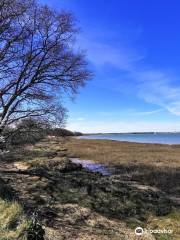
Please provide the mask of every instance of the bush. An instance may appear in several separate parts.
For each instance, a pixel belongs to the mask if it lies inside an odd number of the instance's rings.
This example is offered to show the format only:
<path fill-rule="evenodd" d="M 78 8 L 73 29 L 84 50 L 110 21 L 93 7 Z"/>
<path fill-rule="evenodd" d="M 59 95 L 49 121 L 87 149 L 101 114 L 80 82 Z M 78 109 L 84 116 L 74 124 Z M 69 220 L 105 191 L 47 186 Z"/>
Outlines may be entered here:
<path fill-rule="evenodd" d="M 35 219 L 33 221 L 32 219 L 29 223 L 29 225 L 27 231 L 27 240 L 44 240 L 45 231 L 42 227 L 40 223 Z"/>
<path fill-rule="evenodd" d="M 8 143 L 12 144 L 13 145 L 17 145 L 28 144 L 28 143 L 32 144 L 42 139 L 46 134 L 46 126 L 44 123 L 34 119 L 29 118 L 31 119 L 25 119 L 17 124 L 16 128 L 14 129 L 9 129 L 6 134 L 7 135 Z"/>
<path fill-rule="evenodd" d="M 78 136 L 83 134 L 79 132 L 73 132 L 69 130 L 62 128 L 52 128 L 54 129 L 49 129 L 49 135 L 60 136 L 60 137 L 73 136 Z"/>

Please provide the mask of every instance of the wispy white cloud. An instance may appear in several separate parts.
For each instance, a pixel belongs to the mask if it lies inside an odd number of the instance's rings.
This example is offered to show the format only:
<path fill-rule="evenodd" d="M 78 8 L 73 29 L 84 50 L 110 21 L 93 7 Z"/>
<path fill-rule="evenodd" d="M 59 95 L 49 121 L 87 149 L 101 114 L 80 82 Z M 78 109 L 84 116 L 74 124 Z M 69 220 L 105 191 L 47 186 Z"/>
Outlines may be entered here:
<path fill-rule="evenodd" d="M 119 46 L 118 48 L 109 44 L 107 44 L 96 42 L 92 42 L 90 43 L 86 42 L 85 45 L 88 46 L 91 44 L 91 48 L 89 48 L 88 53 L 88 57 L 90 61 L 94 63 L 95 66 L 101 67 L 109 65 L 125 71 L 130 71 L 133 67 L 135 63 L 140 61 L 145 57 L 142 55 L 140 55 L 135 52 L 137 51 L 130 50 Z"/>
<path fill-rule="evenodd" d="M 141 61 L 144 59 L 145 55 L 144 51 L 136 50 L 136 48 L 131 46 L 132 43 L 128 45 L 127 36 L 128 34 L 130 39 L 135 37 L 137 31 L 139 36 L 139 34 L 139 27 L 135 31 L 126 33 L 126 39 L 120 38 L 121 34 L 120 32 L 104 29 L 94 30 L 87 33 L 81 34 L 78 39 L 78 43 L 82 49 L 87 49 L 87 53 L 88 58 L 94 65 L 94 66 L 99 68 L 108 66 L 112 66 L 116 68 L 120 69 L 124 71 L 132 71 L 136 63 Z M 109 40 L 107 36 L 112 36 Z"/>
<path fill-rule="evenodd" d="M 83 117 L 79 117 L 78 119 L 77 117 L 77 121 L 85 121 L 87 119 Z"/>
<path fill-rule="evenodd" d="M 180 87 L 176 86 L 177 87 L 173 86 L 173 84 L 176 80 L 174 76 L 170 76 L 170 75 L 162 71 L 154 71 L 150 70 L 152 71 L 146 71 L 140 72 L 136 75 L 138 75 L 138 86 L 139 88 L 138 95 L 147 102 L 155 104 L 160 106 L 165 109 L 171 113 L 176 115 L 180 115 Z"/>
<path fill-rule="evenodd" d="M 110 66 L 123 71 L 129 74 L 129 78 L 131 82 L 135 82 L 134 86 L 135 85 L 133 94 L 146 102 L 159 106 L 163 109 L 167 110 L 170 114 L 180 115 L 180 87 L 173 86 L 173 82 L 178 80 L 173 75 L 168 73 L 163 69 L 158 70 L 155 68 L 147 68 L 146 63 L 148 60 L 144 54 L 135 48 L 127 45 L 122 41 L 116 42 L 116 44 L 112 43 L 107 44 L 99 38 L 92 34 L 80 39 L 81 44 L 84 48 L 88 49 L 88 57 L 91 62 L 100 69 L 101 68 L 104 70 Z M 110 77 L 108 87 L 117 91 L 122 91 L 121 85 L 125 85 L 125 81 L 121 80 L 117 81 L 113 81 Z M 147 113 L 138 113 L 140 114 L 148 115 L 156 113 L 156 112 L 147 111 Z M 123 91 L 129 91 L 125 86 Z"/>
<path fill-rule="evenodd" d="M 126 109 L 122 110 L 121 108 L 121 110 L 117 109 L 116 111 L 101 111 L 96 114 L 98 115 L 108 117 L 117 117 L 123 115 L 121 114 L 128 116 L 126 115 L 137 116 L 141 116 L 152 115 L 156 114 L 160 112 L 163 112 L 164 110 L 163 108 L 159 108 L 154 110 L 148 111 L 139 111 L 135 109 Z"/>
<path fill-rule="evenodd" d="M 121 46 L 116 46 L 109 45 L 96 41 L 90 43 L 86 42 L 86 46 L 90 45 L 88 53 L 89 58 L 96 66 L 104 68 L 105 67 L 112 66 L 120 70 L 122 70 L 128 73 L 131 80 L 136 82 L 137 88 L 134 89 L 134 94 L 145 101 L 145 102 L 150 103 L 157 105 L 171 113 L 171 114 L 180 115 L 180 87 L 173 86 L 173 82 L 176 81 L 175 77 L 168 73 L 164 70 L 158 70 L 151 68 L 147 70 L 144 70 L 146 64 L 142 62 L 145 60 L 145 56 L 130 48 L 123 47 L 123 42 Z M 118 91 L 120 82 L 116 81 L 115 89 Z M 157 113 L 152 111 L 145 113 L 139 113 L 145 115 Z M 112 87 L 111 85 L 110 88 L 114 88 L 115 82 Z"/>
<path fill-rule="evenodd" d="M 141 115 L 139 116 L 153 115 L 163 111 L 165 110 L 161 108 L 159 109 L 158 109 L 150 111 L 138 111 L 134 110 L 130 112 L 130 115 Z"/>
<path fill-rule="evenodd" d="M 71 121 L 78 122 L 85 121 L 87 119 L 84 117 L 77 117 L 75 118 L 71 118 Z"/>

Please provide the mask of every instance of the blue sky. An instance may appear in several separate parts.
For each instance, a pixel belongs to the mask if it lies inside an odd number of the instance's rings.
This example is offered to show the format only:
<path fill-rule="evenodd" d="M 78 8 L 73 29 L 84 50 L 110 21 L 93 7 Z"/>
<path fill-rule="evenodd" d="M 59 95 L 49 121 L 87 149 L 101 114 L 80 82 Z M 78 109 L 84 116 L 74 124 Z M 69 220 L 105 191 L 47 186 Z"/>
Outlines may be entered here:
<path fill-rule="evenodd" d="M 98 0 L 94 1 L 86 0 L 41 0 L 40 2 L 45 3 L 57 9 L 64 9 L 72 11 L 76 16 L 78 25 L 81 29 L 78 39 L 78 44 L 82 49 L 86 49 L 91 70 L 94 72 L 94 78 L 88 82 L 85 88 L 80 89 L 79 94 L 73 102 L 68 100 L 63 101 L 65 105 L 69 110 L 69 118 L 67 124 L 67 128 L 78 131 L 87 132 L 120 132 L 143 131 L 180 131 L 180 31 L 179 27 L 180 19 L 180 1 L 154 0 L 149 1 L 143 0 L 128 0 L 124 1 L 114 0 Z"/>

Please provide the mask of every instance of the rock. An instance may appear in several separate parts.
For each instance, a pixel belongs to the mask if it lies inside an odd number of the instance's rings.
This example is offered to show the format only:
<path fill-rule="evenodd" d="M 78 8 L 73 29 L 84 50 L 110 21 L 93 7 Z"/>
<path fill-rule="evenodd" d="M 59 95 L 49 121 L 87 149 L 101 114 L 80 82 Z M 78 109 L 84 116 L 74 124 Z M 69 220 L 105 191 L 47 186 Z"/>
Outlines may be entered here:
<path fill-rule="evenodd" d="M 40 177 L 38 176 L 33 176 L 28 178 L 31 180 L 34 181 L 39 181 L 40 179 Z"/>

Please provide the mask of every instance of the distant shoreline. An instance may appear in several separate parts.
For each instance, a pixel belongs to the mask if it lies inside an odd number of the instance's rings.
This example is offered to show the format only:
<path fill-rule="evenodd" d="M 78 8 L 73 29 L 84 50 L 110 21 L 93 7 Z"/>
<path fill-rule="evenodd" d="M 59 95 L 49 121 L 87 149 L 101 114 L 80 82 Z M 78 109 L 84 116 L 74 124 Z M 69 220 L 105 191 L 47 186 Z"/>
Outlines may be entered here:
<path fill-rule="evenodd" d="M 89 135 L 97 135 L 112 134 L 180 134 L 180 131 L 176 131 L 178 132 L 114 132 L 110 133 L 112 132 L 102 133 L 82 133 L 83 136 L 86 135 L 84 136 Z"/>
<path fill-rule="evenodd" d="M 140 144 L 147 145 L 157 145 L 162 146 L 160 145 L 165 146 L 180 146 L 180 143 L 165 143 L 149 142 L 143 142 L 129 141 L 121 140 L 105 139 L 107 138 L 103 139 L 95 139 L 97 138 L 92 139 L 88 138 L 84 138 L 81 136 L 73 136 L 72 138 L 80 140 L 89 140 L 93 141 L 93 140 L 102 142 L 103 141 L 107 141 L 116 142 L 128 144 L 128 143 L 131 144 L 135 144 L 142 145 Z"/>
<path fill-rule="evenodd" d="M 135 133 L 112 133 L 88 134 L 84 134 L 81 136 L 76 137 L 79 139 L 85 139 L 104 140 L 111 140 L 123 142 L 130 142 L 141 143 L 154 144 L 179 145 L 180 143 L 180 133 L 178 132 L 147 132 L 143 133 L 137 132 L 138 133 L 133 132 Z"/>

